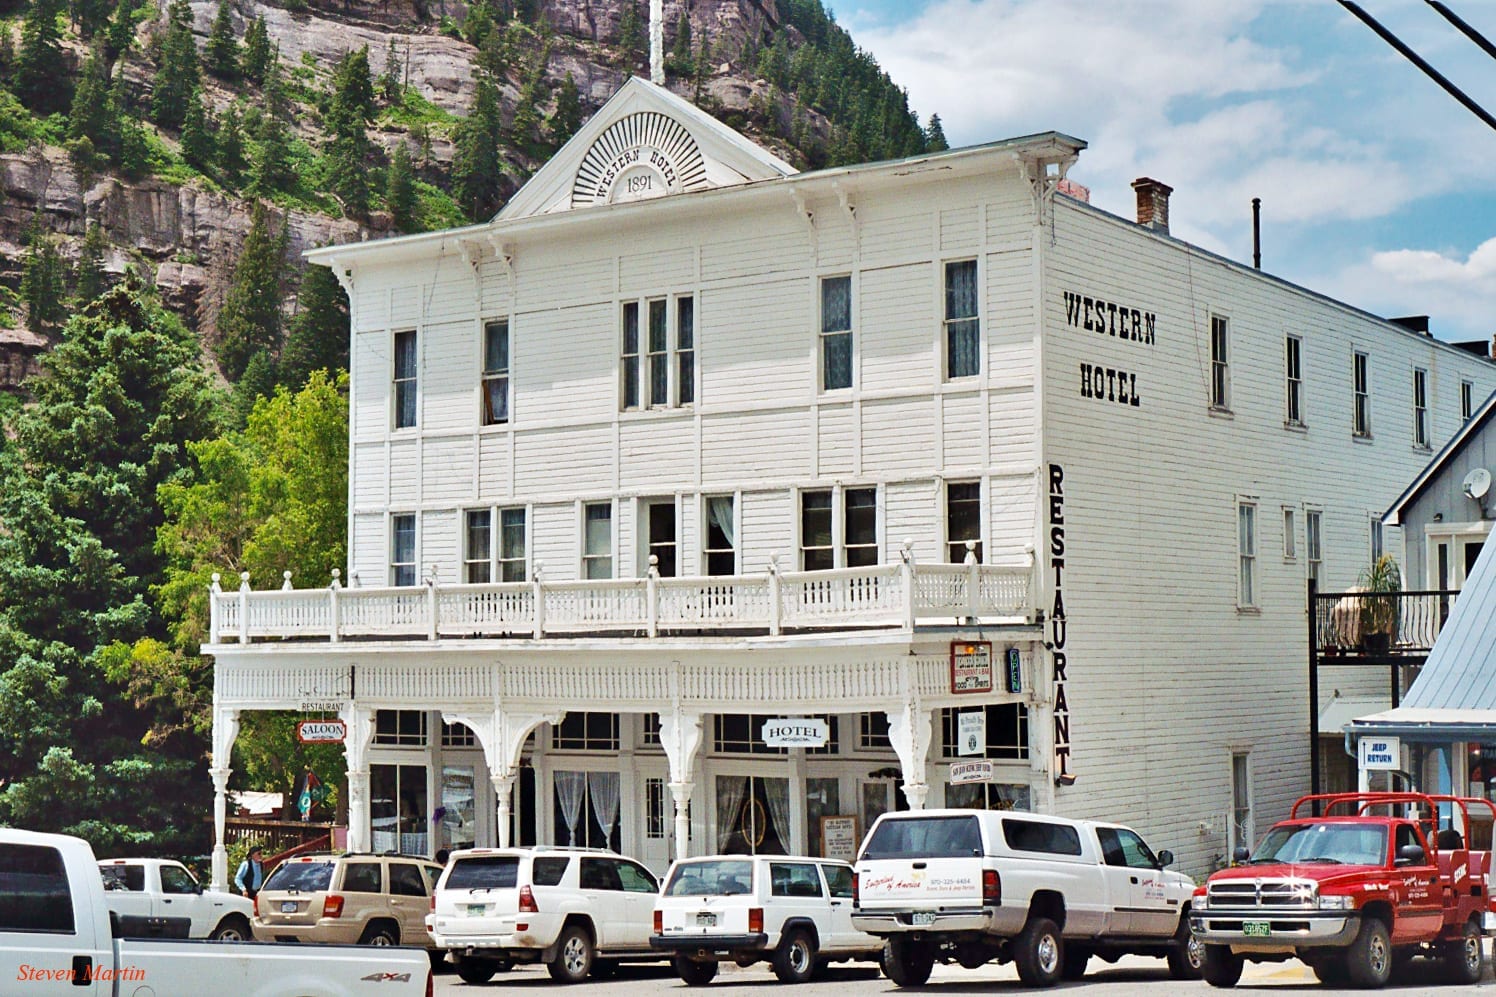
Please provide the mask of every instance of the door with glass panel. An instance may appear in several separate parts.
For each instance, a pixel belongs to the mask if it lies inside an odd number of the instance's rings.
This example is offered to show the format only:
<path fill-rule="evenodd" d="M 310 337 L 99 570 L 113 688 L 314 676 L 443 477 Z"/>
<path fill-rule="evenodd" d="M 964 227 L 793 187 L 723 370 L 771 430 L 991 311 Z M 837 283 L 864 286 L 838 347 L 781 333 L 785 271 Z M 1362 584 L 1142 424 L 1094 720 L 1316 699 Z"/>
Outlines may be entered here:
<path fill-rule="evenodd" d="M 724 854 L 760 854 L 783 855 L 792 852 L 789 778 L 731 775 L 717 775 L 716 783 L 717 852 Z"/>

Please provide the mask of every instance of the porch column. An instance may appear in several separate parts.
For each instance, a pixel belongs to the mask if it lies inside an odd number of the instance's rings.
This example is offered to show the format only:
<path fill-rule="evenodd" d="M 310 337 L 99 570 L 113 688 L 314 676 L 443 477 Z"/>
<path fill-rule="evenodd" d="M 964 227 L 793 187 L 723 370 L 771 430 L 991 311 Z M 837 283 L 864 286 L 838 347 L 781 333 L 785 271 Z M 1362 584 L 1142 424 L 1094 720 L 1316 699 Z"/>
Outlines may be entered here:
<path fill-rule="evenodd" d="M 350 705 L 338 712 L 346 726 L 347 732 L 344 744 L 348 787 L 348 818 L 347 851 L 369 851 L 371 846 L 370 779 L 368 760 L 368 748 L 372 740 L 375 723 L 375 711 Z"/>
<path fill-rule="evenodd" d="M 215 834 L 211 865 L 212 877 L 211 888 L 216 891 L 226 892 L 228 888 L 227 855 L 225 844 L 228 781 L 232 771 L 229 766 L 232 746 L 237 737 L 240 722 L 238 710 L 222 709 L 215 706 L 213 714 L 212 745 L 209 773 L 214 785 L 214 818 Z"/>
<path fill-rule="evenodd" d="M 531 732 L 543 722 L 559 723 L 565 711 L 517 713 L 508 713 L 500 708 L 491 713 L 465 714 L 443 711 L 442 718 L 448 724 L 461 723 L 472 730 L 483 748 L 496 801 L 496 836 L 499 847 L 509 847 L 513 788 L 518 775 L 523 747 Z M 541 787 L 537 786 L 537 805 L 541 795 Z"/>
<path fill-rule="evenodd" d="M 899 760 L 903 777 L 903 790 L 911 810 L 923 810 L 930 790 L 925 777 L 930 739 L 931 715 L 915 697 L 906 701 L 901 708 L 886 712 L 889 724 L 889 738 Z"/>
<path fill-rule="evenodd" d="M 660 714 L 660 739 L 668 761 L 671 790 L 675 808 L 675 855 L 678 860 L 688 856 L 690 827 L 689 806 L 694 786 L 692 776 L 702 734 L 702 716 L 698 713 L 687 713 L 677 708 L 670 712 Z"/>

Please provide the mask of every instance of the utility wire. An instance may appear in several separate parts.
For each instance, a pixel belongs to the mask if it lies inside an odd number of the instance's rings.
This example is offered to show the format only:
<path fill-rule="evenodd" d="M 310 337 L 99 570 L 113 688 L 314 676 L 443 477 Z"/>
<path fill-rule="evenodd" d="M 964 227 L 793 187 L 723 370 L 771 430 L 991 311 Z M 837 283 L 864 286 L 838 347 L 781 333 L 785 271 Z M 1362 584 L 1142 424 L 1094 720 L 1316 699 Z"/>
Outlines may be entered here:
<path fill-rule="evenodd" d="M 1485 52 L 1489 56 L 1496 60 L 1496 46 L 1480 32 L 1457 15 L 1439 0 L 1426 0 L 1426 2 Z"/>

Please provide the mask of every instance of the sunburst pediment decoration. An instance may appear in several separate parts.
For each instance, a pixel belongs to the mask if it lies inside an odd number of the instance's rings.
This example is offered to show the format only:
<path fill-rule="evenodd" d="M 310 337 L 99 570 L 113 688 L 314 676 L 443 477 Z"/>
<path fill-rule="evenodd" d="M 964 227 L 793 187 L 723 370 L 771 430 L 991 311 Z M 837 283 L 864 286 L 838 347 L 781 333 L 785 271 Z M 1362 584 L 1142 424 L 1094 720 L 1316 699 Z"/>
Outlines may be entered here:
<path fill-rule="evenodd" d="M 587 151 L 576 174 L 571 199 L 572 207 L 631 201 L 702 189 L 708 186 L 706 164 L 694 138 L 677 120 L 659 112 L 639 112 L 620 119 L 605 130 Z"/>

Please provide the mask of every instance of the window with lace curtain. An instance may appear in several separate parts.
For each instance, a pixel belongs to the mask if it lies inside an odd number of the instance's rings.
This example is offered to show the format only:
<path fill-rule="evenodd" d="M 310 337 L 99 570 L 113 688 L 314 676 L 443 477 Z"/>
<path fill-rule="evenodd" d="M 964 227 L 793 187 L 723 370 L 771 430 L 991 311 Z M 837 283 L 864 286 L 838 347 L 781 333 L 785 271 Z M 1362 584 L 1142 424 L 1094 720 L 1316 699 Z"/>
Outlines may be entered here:
<path fill-rule="evenodd" d="M 977 262 L 972 260 L 945 263 L 945 296 L 944 322 L 947 380 L 978 375 L 980 368 L 979 350 L 980 335 Z"/>
<path fill-rule="evenodd" d="M 706 514 L 704 554 L 706 574 L 710 576 L 724 576 L 738 574 L 734 496 L 709 496 L 705 498 L 705 510 Z"/>

